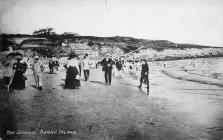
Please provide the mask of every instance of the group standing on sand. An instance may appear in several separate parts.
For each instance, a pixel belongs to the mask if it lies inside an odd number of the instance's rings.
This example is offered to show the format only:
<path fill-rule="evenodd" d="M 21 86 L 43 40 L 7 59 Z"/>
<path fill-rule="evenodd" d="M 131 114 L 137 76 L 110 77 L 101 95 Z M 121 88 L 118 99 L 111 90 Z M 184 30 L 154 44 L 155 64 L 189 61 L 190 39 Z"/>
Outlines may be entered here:
<path fill-rule="evenodd" d="M 116 61 L 115 63 L 113 59 L 112 59 L 110 54 L 106 54 L 105 58 L 100 62 L 102 66 L 102 70 L 104 71 L 105 82 L 107 85 L 111 85 L 112 77 L 112 73 L 113 65 L 115 64 L 119 77 L 120 75 L 120 71 L 123 69 L 122 64 L 123 66 L 121 59 L 116 60 Z M 141 68 L 140 85 L 138 87 L 140 90 L 142 87 L 142 83 L 145 83 L 147 86 L 147 95 L 149 95 L 149 67 L 147 61 L 147 60 L 143 59 L 145 60 L 140 61 L 142 62 Z M 129 68 L 130 70 L 131 71 L 133 70 L 132 66 L 131 64 Z"/>
<path fill-rule="evenodd" d="M 67 63 L 64 66 L 66 70 L 66 76 L 64 88 L 67 89 L 76 89 L 80 88 L 81 85 L 80 80 L 81 74 L 81 70 L 83 70 L 83 74 L 84 78 L 85 81 L 89 81 L 90 73 L 90 68 L 91 62 L 90 62 L 88 54 L 85 54 L 83 59 L 84 60 L 80 61 L 78 55 L 74 54 L 76 53 L 71 53 L 68 57 Z M 102 69 L 104 73 L 105 84 L 107 85 L 111 85 L 112 83 L 112 78 L 114 75 L 121 76 L 121 72 L 123 69 L 129 71 L 130 74 L 132 74 L 134 70 L 133 69 L 134 62 L 132 61 L 127 61 L 123 60 L 120 58 L 114 59 L 108 52 L 105 56 L 105 58 L 100 61 L 96 64 L 96 68 L 98 67 L 97 65 L 101 63 Z M 15 63 L 11 69 L 10 64 L 8 64 L 7 63 L 5 72 L 3 74 L 5 83 L 7 86 L 8 91 L 10 89 L 8 88 L 20 90 L 25 88 L 25 82 L 27 79 L 24 74 L 25 73 L 27 68 L 27 64 L 23 62 L 22 64 L 21 62 L 22 58 L 18 58 L 16 63 Z M 41 61 L 39 56 L 35 56 L 31 65 L 31 70 L 33 71 L 33 75 L 37 89 L 42 90 L 43 88 L 43 72 L 45 68 L 46 65 Z M 142 88 L 142 84 L 145 83 L 147 86 L 147 95 L 149 95 L 149 68 L 148 64 L 146 60 L 141 60 L 141 68 L 140 83 L 138 87 L 140 89 Z M 54 63 L 51 59 L 48 63 L 49 69 L 50 69 L 50 73 L 53 73 L 53 66 L 55 66 L 55 61 Z M 58 60 L 56 65 L 58 71 L 59 62 L 58 64 Z"/>
<path fill-rule="evenodd" d="M 6 62 L 5 67 L 5 69 L 3 73 L 3 77 L 4 85 L 6 86 L 7 90 L 21 90 L 26 88 L 26 86 L 25 82 L 27 79 L 27 77 L 25 75 L 26 69 L 27 71 L 28 66 L 26 62 L 21 62 L 22 58 L 23 57 L 17 57 L 16 60 L 16 64 L 15 62 L 12 66 L 10 62 Z M 40 61 L 38 56 L 35 56 L 33 60 L 33 63 L 31 64 L 31 68 L 33 72 L 34 80 L 35 78 L 36 88 L 42 90 L 43 86 L 42 83 L 43 71 L 45 68 L 41 61 Z"/>

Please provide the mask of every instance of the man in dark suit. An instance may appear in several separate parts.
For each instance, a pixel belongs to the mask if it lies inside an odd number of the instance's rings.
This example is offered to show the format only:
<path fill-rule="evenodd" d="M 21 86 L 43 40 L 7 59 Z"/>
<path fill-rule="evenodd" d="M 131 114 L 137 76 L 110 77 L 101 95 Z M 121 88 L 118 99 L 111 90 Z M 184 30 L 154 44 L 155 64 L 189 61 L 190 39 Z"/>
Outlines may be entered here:
<path fill-rule="evenodd" d="M 101 61 L 102 69 L 105 73 L 104 77 L 105 75 L 105 83 L 111 85 L 112 71 L 113 65 L 114 63 L 112 59 L 111 58 L 110 54 L 106 54 L 105 58 Z"/>
<path fill-rule="evenodd" d="M 54 63 L 52 59 L 49 61 L 49 65 L 50 73 L 51 75 L 53 73 Z"/>
<path fill-rule="evenodd" d="M 140 85 L 138 87 L 141 89 L 143 81 L 145 80 L 145 81 L 147 85 L 147 95 L 149 95 L 149 67 L 147 62 L 148 61 L 144 59 L 143 61 L 142 59 L 142 67 L 141 72 Z"/>

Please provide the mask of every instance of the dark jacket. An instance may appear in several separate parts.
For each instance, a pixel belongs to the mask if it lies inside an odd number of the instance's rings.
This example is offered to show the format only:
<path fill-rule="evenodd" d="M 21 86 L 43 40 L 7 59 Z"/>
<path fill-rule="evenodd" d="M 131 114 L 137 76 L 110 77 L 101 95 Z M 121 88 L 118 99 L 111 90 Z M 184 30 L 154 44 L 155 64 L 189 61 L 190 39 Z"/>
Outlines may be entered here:
<path fill-rule="evenodd" d="M 148 76 L 149 71 L 149 67 L 148 64 L 146 64 L 142 65 L 142 67 L 141 74 L 145 75 L 146 72 Z"/>
<path fill-rule="evenodd" d="M 103 68 L 102 70 L 104 71 L 108 71 L 112 70 L 112 65 L 114 64 L 113 60 L 109 58 L 107 62 L 105 57 L 101 62 L 101 64 Z"/>
<path fill-rule="evenodd" d="M 117 60 L 116 63 L 116 68 L 119 70 L 123 69 L 122 68 L 122 62 L 119 60 Z"/>
<path fill-rule="evenodd" d="M 52 61 L 50 61 L 49 64 L 49 68 L 53 68 L 55 65 L 56 64 Z"/>
<path fill-rule="evenodd" d="M 13 65 L 13 70 L 14 68 L 15 72 L 11 85 L 9 86 L 14 89 L 20 90 L 25 88 L 25 80 L 27 80 L 25 76 L 23 75 L 25 72 L 27 68 L 27 66 L 24 62 L 24 64 L 19 62 L 18 64 L 18 62 Z"/>
<path fill-rule="evenodd" d="M 27 68 L 27 64 L 26 63 L 22 63 L 18 62 L 14 64 L 13 65 L 13 69 L 14 69 L 20 74 L 24 74 Z"/>

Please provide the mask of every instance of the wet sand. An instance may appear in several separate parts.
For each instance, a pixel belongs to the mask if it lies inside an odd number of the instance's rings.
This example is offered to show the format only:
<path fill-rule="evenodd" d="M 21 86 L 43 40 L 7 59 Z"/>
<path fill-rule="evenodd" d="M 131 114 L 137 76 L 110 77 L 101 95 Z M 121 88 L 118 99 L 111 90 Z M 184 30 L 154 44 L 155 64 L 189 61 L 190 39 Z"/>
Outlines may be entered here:
<path fill-rule="evenodd" d="M 63 89 L 65 75 L 65 71 L 62 70 L 55 74 L 44 73 L 44 89 L 41 91 L 35 89 L 33 76 L 28 76 L 27 87 L 25 90 L 8 92 L 2 90 L 0 95 L 1 103 L 1 118 L 0 125 L 2 137 L 9 139 L 21 140 L 26 139 L 51 140 L 49 139 L 88 140 L 148 140 L 152 139 L 161 140 L 197 140 L 199 139 L 210 140 L 214 139 L 219 140 L 223 139 L 223 88 L 215 85 L 205 84 L 170 77 L 161 71 L 168 71 L 168 69 L 157 66 L 151 66 L 150 81 L 150 95 L 147 96 L 145 87 L 141 90 L 137 89 L 138 81 L 128 76 L 118 77 L 113 78 L 112 86 L 108 86 L 104 84 L 103 73 L 100 69 L 93 69 L 90 73 L 90 82 L 81 81 L 82 88 L 74 90 Z M 25 132 L 30 134 L 6 134 L 6 130 Z"/>

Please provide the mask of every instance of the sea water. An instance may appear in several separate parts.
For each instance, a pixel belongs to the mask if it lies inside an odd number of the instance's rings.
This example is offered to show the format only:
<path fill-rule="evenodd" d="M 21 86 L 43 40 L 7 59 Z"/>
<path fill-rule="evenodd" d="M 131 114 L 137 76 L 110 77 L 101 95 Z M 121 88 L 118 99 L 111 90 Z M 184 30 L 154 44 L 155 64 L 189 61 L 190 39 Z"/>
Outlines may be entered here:
<path fill-rule="evenodd" d="M 212 58 L 202 58 L 190 59 L 180 60 L 166 61 L 165 63 L 167 68 L 168 67 L 179 68 L 185 71 L 190 73 L 213 78 L 221 80 L 223 80 L 223 57 L 214 57 Z"/>

